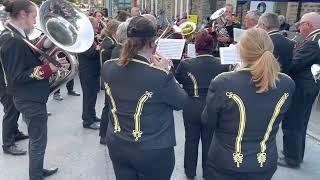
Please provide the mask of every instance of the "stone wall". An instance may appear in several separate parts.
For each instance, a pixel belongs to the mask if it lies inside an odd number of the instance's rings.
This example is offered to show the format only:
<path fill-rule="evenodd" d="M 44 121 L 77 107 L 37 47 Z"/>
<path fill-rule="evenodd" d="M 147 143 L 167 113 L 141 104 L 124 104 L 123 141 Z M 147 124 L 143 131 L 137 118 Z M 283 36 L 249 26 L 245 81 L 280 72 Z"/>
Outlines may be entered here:
<path fill-rule="evenodd" d="M 296 22 L 298 6 L 298 3 L 294 2 L 289 2 L 287 8 L 287 15 L 286 13 L 287 20 L 291 25 L 295 23 Z M 311 12 L 316 12 L 320 13 L 320 3 L 303 3 L 301 9 L 301 16 L 306 13 Z"/>

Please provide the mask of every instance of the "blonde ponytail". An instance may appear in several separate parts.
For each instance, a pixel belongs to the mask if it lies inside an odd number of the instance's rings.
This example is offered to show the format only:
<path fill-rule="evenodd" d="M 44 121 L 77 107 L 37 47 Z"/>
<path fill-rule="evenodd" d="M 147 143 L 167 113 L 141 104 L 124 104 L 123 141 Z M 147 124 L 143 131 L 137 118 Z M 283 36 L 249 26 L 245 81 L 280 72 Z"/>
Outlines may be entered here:
<path fill-rule="evenodd" d="M 280 66 L 273 54 L 273 49 L 274 49 L 272 41 L 266 31 L 257 28 L 253 28 L 248 30 L 243 34 L 239 43 L 240 56 L 244 64 L 250 66 L 250 71 L 252 75 L 252 79 L 258 89 L 256 92 L 261 93 L 268 91 L 270 87 L 271 88 L 276 88 L 276 82 L 278 79 L 278 75 L 280 71 Z"/>
<path fill-rule="evenodd" d="M 269 90 L 269 86 L 271 88 L 276 88 L 276 82 L 278 79 L 278 74 L 280 71 L 280 66 L 278 62 L 270 51 L 265 51 L 261 57 L 256 61 L 256 63 L 251 66 L 250 69 L 253 78 L 252 78 L 255 84 L 259 89 L 258 89 L 257 93 L 261 93 L 265 92 Z"/>

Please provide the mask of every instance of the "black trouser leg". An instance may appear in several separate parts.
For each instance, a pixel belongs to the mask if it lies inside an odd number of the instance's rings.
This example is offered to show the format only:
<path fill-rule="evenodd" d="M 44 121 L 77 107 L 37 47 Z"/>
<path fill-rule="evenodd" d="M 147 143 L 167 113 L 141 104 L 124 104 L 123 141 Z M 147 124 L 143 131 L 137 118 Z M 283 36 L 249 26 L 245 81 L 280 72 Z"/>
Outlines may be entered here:
<path fill-rule="evenodd" d="M 99 135 L 100 137 L 104 137 L 106 136 L 107 128 L 109 121 L 109 111 L 110 109 L 106 93 L 105 94 L 105 102 L 101 117 L 100 130 Z"/>
<path fill-rule="evenodd" d="M 47 109 L 45 103 L 41 103 L 23 100 L 18 98 L 14 98 L 14 102 L 17 108 L 24 116 L 28 127 L 29 139 L 29 176 L 30 180 L 44 180 L 43 174 L 43 170 L 44 158 L 47 142 Z"/>
<path fill-rule="evenodd" d="M 290 164 L 295 166 L 300 164 L 303 160 L 304 156 L 305 146 L 306 133 L 308 124 L 310 117 L 312 106 L 317 95 L 319 91 L 318 88 L 312 90 L 308 90 L 297 86 L 295 93 L 293 96 L 293 100 L 289 109 L 287 112 L 282 124 L 283 134 L 283 149 L 286 161 Z"/>
<path fill-rule="evenodd" d="M 213 128 L 211 126 L 202 124 L 201 130 L 201 134 L 202 152 L 202 163 L 203 173 L 203 177 L 206 177 L 208 173 L 207 165 L 208 153 L 212 140 L 214 132 Z"/>
<path fill-rule="evenodd" d="M 68 91 L 69 92 L 74 90 L 74 79 L 70 80 L 66 85 L 66 87 Z"/>
<path fill-rule="evenodd" d="M 213 167 L 208 167 L 209 173 L 209 174 L 206 178 L 205 176 L 205 180 L 271 180 L 277 168 L 272 168 L 268 170 L 267 171 L 254 173 L 250 172 L 240 173 L 232 171 L 221 171 Z"/>
<path fill-rule="evenodd" d="M 312 110 L 313 105 L 316 98 L 319 92 L 318 87 L 313 93 L 309 94 L 306 95 L 307 99 L 306 99 L 308 103 L 305 104 L 307 104 L 305 108 L 306 108 L 306 110 L 304 116 L 305 118 L 303 124 L 302 144 L 302 148 L 301 152 L 302 152 L 300 160 L 300 162 L 302 162 L 304 158 L 305 149 L 306 133 Z"/>
<path fill-rule="evenodd" d="M 18 130 L 18 121 L 20 113 L 16 108 L 13 102 L 13 97 L 10 95 L 6 94 L 0 99 L 3 106 L 4 116 L 3 115 L 2 130 L 2 137 L 3 147 L 8 147 L 14 144 L 15 142 L 15 134 Z"/>
<path fill-rule="evenodd" d="M 183 114 L 185 129 L 185 148 L 184 165 L 186 176 L 191 177 L 196 176 L 197 163 L 198 159 L 198 147 L 200 138 L 201 136 L 202 145 L 203 149 L 202 150 L 202 158 L 203 156 L 202 163 L 205 174 L 205 164 L 207 157 L 207 155 L 211 141 L 212 137 L 209 133 L 208 127 L 204 127 L 201 122 L 201 114 L 203 110 L 205 102 L 204 98 L 196 98 L 191 101 L 185 106 L 183 110 Z"/>
<path fill-rule="evenodd" d="M 201 124 L 191 123 L 192 119 L 189 119 L 193 117 L 192 116 L 190 111 L 183 111 L 184 124 L 185 128 L 185 146 L 184 151 L 185 149 L 184 158 L 184 164 L 185 172 L 188 177 L 191 177 L 196 176 L 196 170 L 198 159 L 198 147 L 200 138 L 201 130 Z"/>
<path fill-rule="evenodd" d="M 99 87 L 99 76 L 94 76 L 79 72 L 81 73 L 79 74 L 81 86 L 83 93 L 83 109 L 82 113 L 83 125 L 89 125 L 93 123 L 96 117 L 95 105 L 96 105 L 98 89 Z"/>

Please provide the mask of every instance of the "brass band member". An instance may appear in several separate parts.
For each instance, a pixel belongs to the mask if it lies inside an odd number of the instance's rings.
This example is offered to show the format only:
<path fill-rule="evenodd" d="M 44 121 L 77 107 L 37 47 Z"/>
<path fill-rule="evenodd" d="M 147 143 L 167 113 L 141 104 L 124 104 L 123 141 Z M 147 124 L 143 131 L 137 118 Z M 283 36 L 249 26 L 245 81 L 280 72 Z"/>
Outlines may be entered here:
<path fill-rule="evenodd" d="M 100 127 L 96 122 L 102 121 L 96 115 L 95 107 L 97 99 L 97 94 L 99 90 L 99 86 L 100 68 L 101 68 L 99 58 L 99 53 L 97 49 L 98 42 L 96 38 L 92 45 L 87 51 L 78 54 L 79 66 L 79 77 L 81 86 L 83 93 L 82 116 L 83 124 L 83 128 L 94 129 L 99 129 Z M 97 32 L 98 30 L 98 20 L 90 16 L 89 19 L 92 24 L 94 31 Z"/>
<path fill-rule="evenodd" d="M 122 47 L 125 42 L 127 38 L 127 28 L 129 23 L 127 22 L 122 22 L 118 27 L 117 31 L 116 32 L 116 39 L 117 43 L 115 47 L 116 48 L 113 48 L 111 56 L 112 59 L 117 58 L 119 58 L 121 53 Z"/>
<path fill-rule="evenodd" d="M 184 165 L 186 176 L 192 178 L 196 176 L 198 153 L 198 145 L 201 137 L 202 149 L 202 161 L 203 175 L 205 176 L 207 172 L 206 166 L 207 154 L 212 138 L 213 130 L 209 127 L 201 123 L 201 114 L 205 105 L 205 100 L 210 82 L 214 77 L 223 72 L 228 71 L 228 67 L 221 65 L 220 60 L 210 55 L 213 47 L 213 40 L 207 32 L 203 31 L 198 33 L 195 38 L 195 45 L 198 56 L 194 58 L 183 60 L 177 68 L 175 76 L 179 83 L 183 85 L 183 89 L 187 92 L 189 96 L 192 100 L 183 108 L 183 115 L 185 130 L 185 146 Z"/>
<path fill-rule="evenodd" d="M 257 11 L 248 11 L 246 15 L 244 21 L 246 30 L 247 29 L 248 29 L 256 27 L 257 23 L 258 25 L 259 16 L 260 18 L 260 13 Z"/>
<path fill-rule="evenodd" d="M 291 63 L 293 55 L 294 45 L 294 43 L 282 35 L 279 31 L 280 23 L 279 25 L 278 17 L 276 14 L 272 13 L 264 13 L 259 19 L 258 27 L 263 29 L 267 31 L 270 37 L 273 42 L 274 48 L 274 55 L 279 62 L 281 67 L 281 71 L 284 73 L 288 74 L 289 72 L 289 67 Z"/>
<path fill-rule="evenodd" d="M 277 168 L 277 156 L 276 135 L 281 121 L 290 104 L 295 86 L 293 80 L 288 76 L 280 72 L 280 66 L 272 53 L 273 49 L 273 45 L 271 39 L 263 29 L 251 28 L 241 38 L 239 44 L 240 55 L 242 62 L 241 68 L 234 72 L 223 73 L 219 75 L 211 82 L 208 93 L 206 107 L 203 113 L 203 117 L 209 125 L 213 125 L 215 131 L 208 155 L 208 165 L 210 175 L 204 179 L 210 180 L 214 179 L 221 180 L 239 179 L 262 180 L 270 180 Z"/>
<path fill-rule="evenodd" d="M 320 64 L 320 50 L 318 42 L 320 38 L 320 15 L 315 12 L 311 13 L 308 13 L 303 16 L 300 21 L 300 32 L 306 39 L 299 49 L 297 48 L 293 56 L 292 63 L 290 69 L 290 73 L 296 84 L 296 90 L 293 96 L 293 101 L 291 106 L 287 113 L 282 125 L 283 131 L 283 147 L 284 159 L 279 159 L 279 165 L 295 168 L 298 168 L 302 162 L 304 157 L 306 132 L 313 104 L 319 92 L 319 87 L 313 78 L 313 76 L 310 70 L 313 64 Z"/>
<path fill-rule="evenodd" d="M 100 54 L 100 58 L 101 68 L 105 61 L 110 60 L 112 52 L 116 44 L 116 42 L 115 38 L 117 29 L 120 23 L 120 22 L 116 20 L 112 20 L 107 23 L 107 27 L 102 31 L 102 35 L 105 36 L 103 41 L 101 45 Z M 100 144 L 106 144 L 106 137 L 107 125 L 109 121 L 109 115 L 108 117 L 109 108 L 109 104 L 107 100 L 107 95 L 105 95 L 105 101 L 104 106 L 101 117 L 100 129 L 99 133 L 100 139 Z M 100 89 L 104 89 L 103 83 L 103 79 L 101 77 L 100 79 Z"/>
<path fill-rule="evenodd" d="M 128 38 L 124 45 L 120 58 L 105 62 L 102 72 L 109 101 L 110 107 L 110 119 L 107 132 L 107 144 L 117 180 L 138 180 L 140 175 L 149 180 L 169 180 L 173 171 L 175 162 L 174 147 L 176 145 L 174 123 L 173 110 L 180 110 L 188 99 L 187 95 L 181 87 L 177 84 L 173 74 L 166 69 L 156 66 L 150 63 L 155 46 L 156 32 L 156 28 L 151 21 L 143 17 L 139 16 L 133 18 L 130 22 L 128 28 Z M 169 64 L 168 60 L 162 58 L 158 58 L 152 62 L 158 61 L 161 64 Z"/>
<path fill-rule="evenodd" d="M 47 142 L 47 118 L 48 118 L 46 105 L 49 94 L 49 77 L 58 69 L 52 64 L 42 64 L 41 62 L 34 53 L 28 46 L 26 42 L 26 36 L 25 32 L 31 31 L 36 21 L 37 12 L 36 5 L 32 2 L 28 0 L 17 0 L 13 1 L 7 1 L 5 4 L 5 9 L 10 15 L 10 19 L 5 31 L 1 37 L 1 51 L 0 55 L 8 92 L 12 96 L 16 109 L 22 113 L 27 123 L 28 133 L 30 137 L 29 144 L 29 180 L 43 180 L 45 176 L 51 175 L 57 172 L 58 169 L 48 170 L 43 169 L 44 158 Z M 60 58 L 62 66 L 66 68 L 68 67 L 67 61 Z"/>
<path fill-rule="evenodd" d="M 219 47 L 229 46 L 229 45 L 233 43 L 233 28 L 240 28 L 240 22 L 236 19 L 238 19 L 237 17 L 233 16 L 233 6 L 230 4 L 226 4 L 225 6 L 226 10 L 223 16 L 224 16 L 227 22 L 225 27 L 227 31 L 227 35 L 222 35 L 218 34 L 217 40 L 219 41 Z"/>
<path fill-rule="evenodd" d="M 101 46 L 101 57 L 102 59 L 101 64 L 102 64 L 107 60 L 111 59 L 111 56 L 113 48 L 115 47 L 117 43 L 116 38 L 116 32 L 120 23 L 120 22 L 116 20 L 112 20 L 108 22 L 107 25 L 103 30 L 101 34 L 101 35 L 103 38 L 103 40 L 100 46 Z"/>

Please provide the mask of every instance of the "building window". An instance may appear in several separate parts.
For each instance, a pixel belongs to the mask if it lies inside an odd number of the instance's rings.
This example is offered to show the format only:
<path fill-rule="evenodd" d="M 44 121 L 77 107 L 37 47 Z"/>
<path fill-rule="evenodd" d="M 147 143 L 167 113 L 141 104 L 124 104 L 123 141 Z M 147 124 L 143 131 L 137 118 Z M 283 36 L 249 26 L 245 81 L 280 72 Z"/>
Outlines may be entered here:
<path fill-rule="evenodd" d="M 118 0 L 118 8 L 122 10 L 126 10 L 131 8 L 132 6 L 132 0 Z"/>

